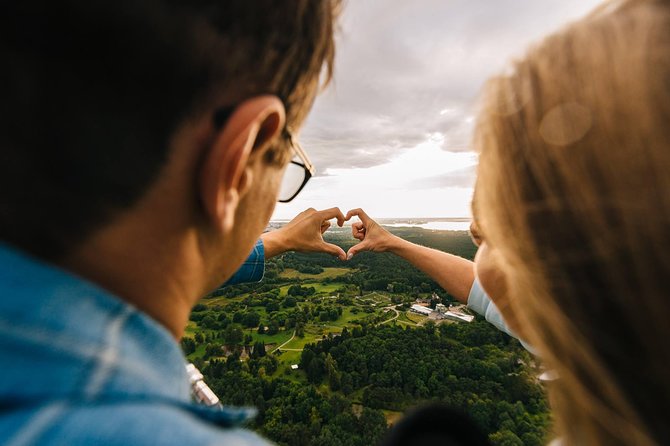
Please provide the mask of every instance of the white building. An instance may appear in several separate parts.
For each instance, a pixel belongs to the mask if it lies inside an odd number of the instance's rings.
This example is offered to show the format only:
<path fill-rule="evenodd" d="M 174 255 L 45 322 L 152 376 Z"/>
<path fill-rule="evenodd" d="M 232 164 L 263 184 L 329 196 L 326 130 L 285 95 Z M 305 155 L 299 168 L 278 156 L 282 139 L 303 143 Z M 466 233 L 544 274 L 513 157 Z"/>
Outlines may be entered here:
<path fill-rule="evenodd" d="M 451 320 L 459 322 L 468 322 L 468 323 L 473 321 L 475 317 L 473 316 L 458 312 L 447 311 L 445 314 L 445 318 L 449 320 Z"/>
<path fill-rule="evenodd" d="M 445 314 L 447 311 L 447 307 L 443 304 L 440 303 L 436 305 L 435 309 L 438 313 L 443 314 Z"/>
<path fill-rule="evenodd" d="M 418 313 L 422 315 L 429 316 L 432 312 L 433 310 L 427 307 L 422 306 L 417 304 L 413 304 L 410 309 L 412 311 Z"/>

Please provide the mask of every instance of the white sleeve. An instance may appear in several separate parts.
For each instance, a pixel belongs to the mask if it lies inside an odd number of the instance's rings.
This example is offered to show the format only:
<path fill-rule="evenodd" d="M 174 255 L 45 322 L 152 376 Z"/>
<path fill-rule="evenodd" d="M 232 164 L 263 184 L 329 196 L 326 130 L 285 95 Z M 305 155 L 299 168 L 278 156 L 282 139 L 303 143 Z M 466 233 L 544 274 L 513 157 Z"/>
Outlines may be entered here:
<path fill-rule="evenodd" d="M 530 352 L 535 353 L 531 346 L 520 339 L 516 333 L 511 330 L 505 322 L 499 310 L 491 300 L 490 298 L 483 289 L 478 279 L 476 277 L 469 293 L 467 304 L 468 308 L 485 317 L 486 320 L 498 329 L 519 340 L 524 348 Z"/>

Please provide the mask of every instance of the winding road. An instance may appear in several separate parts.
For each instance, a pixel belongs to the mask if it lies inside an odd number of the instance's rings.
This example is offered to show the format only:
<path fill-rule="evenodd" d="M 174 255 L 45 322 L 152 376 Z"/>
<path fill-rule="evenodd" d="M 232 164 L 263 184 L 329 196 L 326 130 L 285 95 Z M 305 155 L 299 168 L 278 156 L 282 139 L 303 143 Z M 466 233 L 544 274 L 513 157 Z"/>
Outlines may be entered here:
<path fill-rule="evenodd" d="M 398 318 L 400 313 L 399 312 L 395 307 L 396 306 L 388 306 L 390 307 L 386 307 L 386 309 L 390 309 L 394 311 L 395 312 L 395 316 L 391 318 L 380 323 L 381 324 L 379 325 L 388 323 Z"/>
<path fill-rule="evenodd" d="M 296 333 L 295 329 L 290 339 L 285 342 L 273 350 L 271 353 L 274 353 L 279 350 L 285 345 L 292 341 L 294 338 Z M 289 350 L 296 350 L 298 349 L 286 349 Z M 300 351 L 303 349 L 298 350 Z"/>

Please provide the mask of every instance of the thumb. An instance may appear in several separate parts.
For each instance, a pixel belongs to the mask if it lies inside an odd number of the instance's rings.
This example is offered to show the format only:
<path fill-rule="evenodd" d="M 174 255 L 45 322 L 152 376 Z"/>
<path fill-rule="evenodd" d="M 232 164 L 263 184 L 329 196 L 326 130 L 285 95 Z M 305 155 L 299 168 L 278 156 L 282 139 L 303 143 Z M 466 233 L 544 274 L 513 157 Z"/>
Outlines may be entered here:
<path fill-rule="evenodd" d="M 365 240 L 353 246 L 348 250 L 347 255 L 347 260 L 350 260 L 355 255 L 360 252 L 368 250 L 368 244 Z"/>
<path fill-rule="evenodd" d="M 325 252 L 337 257 L 341 260 L 345 260 L 346 256 L 344 250 L 338 246 L 333 244 L 323 242 L 322 249 Z"/>

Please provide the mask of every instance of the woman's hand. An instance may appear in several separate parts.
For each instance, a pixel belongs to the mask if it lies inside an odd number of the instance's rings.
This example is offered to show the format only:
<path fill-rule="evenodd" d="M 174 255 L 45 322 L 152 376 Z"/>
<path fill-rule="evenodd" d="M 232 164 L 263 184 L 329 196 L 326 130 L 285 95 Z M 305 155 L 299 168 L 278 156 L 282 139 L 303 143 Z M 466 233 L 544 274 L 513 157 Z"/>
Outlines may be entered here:
<path fill-rule="evenodd" d="M 361 208 L 348 211 L 345 220 L 349 220 L 354 216 L 358 216 L 360 221 L 352 223 L 352 236 L 361 241 L 350 248 L 347 254 L 347 259 L 350 259 L 359 252 L 364 251 L 384 252 L 392 249 L 399 239 L 382 227 L 368 216 Z"/>

